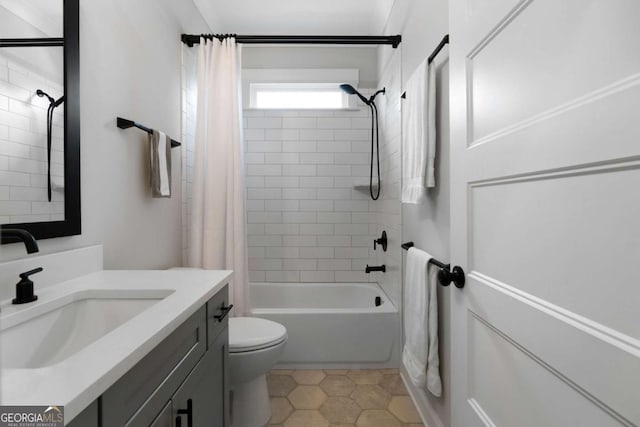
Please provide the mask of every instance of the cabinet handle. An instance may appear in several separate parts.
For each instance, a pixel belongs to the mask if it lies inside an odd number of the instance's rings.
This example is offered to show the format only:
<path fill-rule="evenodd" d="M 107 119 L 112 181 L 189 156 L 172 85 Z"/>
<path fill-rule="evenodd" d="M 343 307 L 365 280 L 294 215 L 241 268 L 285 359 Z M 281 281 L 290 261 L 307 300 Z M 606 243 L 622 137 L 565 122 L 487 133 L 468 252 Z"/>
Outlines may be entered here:
<path fill-rule="evenodd" d="M 187 409 L 178 409 L 176 414 L 180 415 L 176 418 L 176 427 L 181 427 L 181 415 L 186 414 L 187 416 L 187 427 L 193 427 L 193 404 L 192 399 L 188 399 L 187 402 Z"/>
<path fill-rule="evenodd" d="M 221 308 L 222 312 L 218 315 L 214 315 L 214 318 L 218 320 L 218 322 L 222 322 L 223 320 L 229 313 L 233 307 L 233 304 L 231 304 L 225 308 L 224 304 Z"/>

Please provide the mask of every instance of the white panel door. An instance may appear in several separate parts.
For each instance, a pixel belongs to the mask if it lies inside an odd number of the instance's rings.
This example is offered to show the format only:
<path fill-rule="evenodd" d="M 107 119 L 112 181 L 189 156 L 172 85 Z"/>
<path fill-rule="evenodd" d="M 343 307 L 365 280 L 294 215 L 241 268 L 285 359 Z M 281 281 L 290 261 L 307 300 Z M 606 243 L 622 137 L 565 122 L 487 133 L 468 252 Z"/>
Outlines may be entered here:
<path fill-rule="evenodd" d="M 640 184 L 640 0 L 451 0 L 450 25 L 452 176 L 452 262 L 462 266 L 468 275 L 465 289 L 453 289 L 452 308 L 452 423 L 454 427 L 496 426 L 524 427 L 640 425 Z"/>

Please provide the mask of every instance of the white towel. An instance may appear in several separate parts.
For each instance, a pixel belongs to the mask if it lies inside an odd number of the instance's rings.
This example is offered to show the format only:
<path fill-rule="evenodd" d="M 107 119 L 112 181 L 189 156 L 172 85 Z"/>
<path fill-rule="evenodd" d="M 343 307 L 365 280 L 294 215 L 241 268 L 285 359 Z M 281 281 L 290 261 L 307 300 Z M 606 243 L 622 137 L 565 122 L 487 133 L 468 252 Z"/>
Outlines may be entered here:
<path fill-rule="evenodd" d="M 162 132 L 154 130 L 149 136 L 150 153 L 151 169 L 150 167 L 152 193 L 153 197 L 171 197 L 171 146 L 170 139 Z"/>
<path fill-rule="evenodd" d="M 408 80 L 405 87 L 406 93 L 403 114 L 402 161 L 403 176 L 402 187 L 402 203 L 420 204 L 424 202 L 426 197 L 426 187 L 435 187 L 436 129 L 436 114 L 435 70 L 425 59 Z"/>
<path fill-rule="evenodd" d="M 438 337 L 437 277 L 438 267 L 428 265 L 432 256 L 425 252 L 411 247 L 407 254 L 404 296 L 404 314 L 405 344 L 402 356 L 402 360 L 410 379 L 415 386 L 421 388 L 425 386 L 434 396 L 441 397 L 442 388 L 439 370 Z"/>

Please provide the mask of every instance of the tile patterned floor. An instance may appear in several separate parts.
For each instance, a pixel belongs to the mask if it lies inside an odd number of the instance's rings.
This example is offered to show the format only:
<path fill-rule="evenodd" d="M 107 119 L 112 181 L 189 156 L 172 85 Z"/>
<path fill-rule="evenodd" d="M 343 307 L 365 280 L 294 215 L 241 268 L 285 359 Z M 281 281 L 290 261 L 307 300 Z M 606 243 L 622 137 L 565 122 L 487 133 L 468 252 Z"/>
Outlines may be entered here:
<path fill-rule="evenodd" d="M 279 427 L 422 427 L 423 425 L 400 377 L 397 369 L 381 369 L 379 370 L 272 370 L 267 378 L 272 408 L 272 417 L 268 426 Z"/>

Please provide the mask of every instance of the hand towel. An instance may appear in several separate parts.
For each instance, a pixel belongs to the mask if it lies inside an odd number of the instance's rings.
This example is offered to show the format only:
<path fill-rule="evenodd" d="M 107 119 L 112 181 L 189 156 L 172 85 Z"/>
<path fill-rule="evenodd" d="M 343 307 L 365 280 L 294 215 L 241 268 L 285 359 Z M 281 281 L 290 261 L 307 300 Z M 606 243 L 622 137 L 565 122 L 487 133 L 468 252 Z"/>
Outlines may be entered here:
<path fill-rule="evenodd" d="M 402 203 L 420 204 L 424 202 L 426 197 L 426 188 L 435 186 L 436 125 L 435 70 L 426 58 L 408 80 L 406 86 L 406 97 L 403 114 L 402 161 Z"/>
<path fill-rule="evenodd" d="M 155 130 L 149 135 L 150 157 L 151 165 L 150 169 L 152 194 L 153 198 L 160 198 L 162 197 L 171 198 L 171 141 L 164 133 Z"/>
<path fill-rule="evenodd" d="M 411 247 L 407 254 L 404 296 L 404 316 L 405 344 L 402 356 L 402 360 L 411 381 L 418 388 L 426 387 L 434 396 L 441 397 L 442 388 L 439 370 L 438 339 L 437 275 L 438 268 L 428 263 L 432 256 L 425 252 Z"/>

